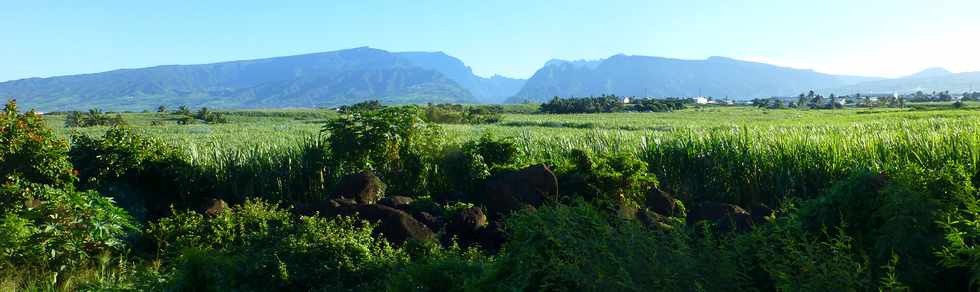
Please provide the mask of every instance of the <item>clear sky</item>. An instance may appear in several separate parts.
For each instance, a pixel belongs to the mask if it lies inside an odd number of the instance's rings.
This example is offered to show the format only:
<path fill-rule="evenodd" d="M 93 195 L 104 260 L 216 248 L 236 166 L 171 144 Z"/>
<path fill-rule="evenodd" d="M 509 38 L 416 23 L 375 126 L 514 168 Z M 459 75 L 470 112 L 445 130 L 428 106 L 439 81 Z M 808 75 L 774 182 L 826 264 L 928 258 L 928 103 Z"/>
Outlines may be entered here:
<path fill-rule="evenodd" d="M 927 67 L 940 66 L 956 72 L 980 71 L 980 0 L 835 0 L 809 1 L 775 0 L 743 1 L 625 1 L 521 1 L 517 0 L 381 1 L 364 0 L 286 1 L 201 0 L 191 1 L 78 1 L 0 0 L 0 80 L 84 73 L 167 64 L 192 64 L 317 52 L 365 46 L 394 51 L 442 51 L 462 59 L 480 75 L 500 75 L 527 78 L 549 59 L 598 59 L 619 53 L 693 59 L 721 56 L 760 61 L 829 73 L 868 75 L 892 77 L 910 74 Z"/>

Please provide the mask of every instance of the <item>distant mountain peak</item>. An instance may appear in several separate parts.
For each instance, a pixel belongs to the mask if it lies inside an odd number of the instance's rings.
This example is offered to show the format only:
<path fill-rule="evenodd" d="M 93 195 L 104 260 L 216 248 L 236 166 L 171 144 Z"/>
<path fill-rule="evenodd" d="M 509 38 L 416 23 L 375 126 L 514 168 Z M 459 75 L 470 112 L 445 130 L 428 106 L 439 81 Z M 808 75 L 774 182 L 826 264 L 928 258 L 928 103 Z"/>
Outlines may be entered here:
<path fill-rule="evenodd" d="M 944 68 L 938 67 L 931 67 L 933 68 L 928 68 L 921 71 L 917 73 L 904 77 L 905 78 L 921 78 L 938 77 L 950 75 L 954 74 L 954 73 Z"/>
<path fill-rule="evenodd" d="M 583 68 L 594 69 L 607 59 L 585 60 L 579 60 L 571 61 L 559 59 L 551 59 L 545 63 L 545 67 L 554 66 L 565 65 L 569 65 L 578 68 Z M 613 57 L 619 56 L 622 54 L 614 56 Z"/>

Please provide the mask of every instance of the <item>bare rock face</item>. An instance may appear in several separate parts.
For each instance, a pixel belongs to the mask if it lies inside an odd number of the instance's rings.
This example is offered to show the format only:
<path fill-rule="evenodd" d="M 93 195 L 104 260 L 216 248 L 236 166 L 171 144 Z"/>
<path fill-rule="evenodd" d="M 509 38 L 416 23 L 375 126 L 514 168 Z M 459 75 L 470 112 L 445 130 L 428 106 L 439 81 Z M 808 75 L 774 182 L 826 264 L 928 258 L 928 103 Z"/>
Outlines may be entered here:
<path fill-rule="evenodd" d="M 499 174 L 489 179 L 484 186 L 484 199 L 488 210 L 491 214 L 500 215 L 529 207 L 538 207 L 544 203 L 558 201 L 558 184 L 557 179 L 553 172 L 545 165 L 536 165 L 518 171 L 508 172 Z"/>
<path fill-rule="evenodd" d="M 425 225 L 421 223 L 406 212 L 383 205 L 373 204 L 368 205 L 361 205 L 357 207 L 357 213 L 361 219 L 374 223 L 380 224 L 375 230 L 380 232 L 389 242 L 396 244 L 400 244 L 410 240 L 414 240 L 425 241 L 434 239 L 434 233 Z"/>
<path fill-rule="evenodd" d="M 376 203 L 384 191 L 386 186 L 373 172 L 367 171 L 349 175 L 342 178 L 334 192 L 335 197 L 351 199 L 362 205 L 372 204 Z"/>

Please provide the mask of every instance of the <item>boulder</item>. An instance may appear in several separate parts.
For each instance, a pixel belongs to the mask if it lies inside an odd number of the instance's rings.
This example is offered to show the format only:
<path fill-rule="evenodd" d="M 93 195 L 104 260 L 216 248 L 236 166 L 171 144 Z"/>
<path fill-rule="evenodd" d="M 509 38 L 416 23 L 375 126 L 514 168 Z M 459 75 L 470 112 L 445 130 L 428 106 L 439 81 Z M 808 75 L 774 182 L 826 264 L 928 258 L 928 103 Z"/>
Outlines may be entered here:
<path fill-rule="evenodd" d="M 390 196 L 379 199 L 378 203 L 383 205 L 398 209 L 405 210 L 415 201 L 413 198 L 404 196 Z"/>
<path fill-rule="evenodd" d="M 335 198 L 320 204 L 314 209 L 319 212 L 321 216 L 329 217 L 338 216 L 336 215 L 350 216 L 355 213 L 359 204 L 355 200 L 347 198 Z"/>
<path fill-rule="evenodd" d="M 224 201 L 220 199 L 213 198 L 208 201 L 208 203 L 201 208 L 201 213 L 207 216 L 212 217 L 216 216 L 225 211 L 229 209 L 228 204 Z"/>
<path fill-rule="evenodd" d="M 487 210 L 492 214 L 501 215 L 528 207 L 537 207 L 544 203 L 557 201 L 558 191 L 558 183 L 554 174 L 546 165 L 536 165 L 520 170 L 501 173 L 490 178 L 485 184 L 483 190 Z"/>
<path fill-rule="evenodd" d="M 478 232 L 481 228 L 487 225 L 487 218 L 482 209 L 478 207 L 463 209 L 458 211 L 452 215 L 445 227 L 446 242 L 455 236 L 461 245 L 468 246 L 479 241 Z"/>
<path fill-rule="evenodd" d="M 749 230 L 753 224 L 752 218 L 751 214 L 742 208 L 736 205 L 713 202 L 705 202 L 695 206 L 688 215 L 688 223 L 697 223 L 703 221 L 707 221 L 714 222 L 722 232 L 737 231 L 742 231 Z"/>
<path fill-rule="evenodd" d="M 352 199 L 361 205 L 374 204 L 384 192 L 386 185 L 372 172 L 367 171 L 345 176 L 340 181 L 334 191 L 335 197 Z"/>
<path fill-rule="evenodd" d="M 636 215 L 637 220 L 645 226 L 652 229 L 664 230 L 668 230 L 672 228 L 668 221 L 668 217 L 648 209 L 644 209 L 639 211 Z"/>
<path fill-rule="evenodd" d="M 477 231 L 478 244 L 486 251 L 492 253 L 496 253 L 505 243 L 507 238 L 502 221 L 498 220 L 490 223 Z"/>
<path fill-rule="evenodd" d="M 432 231 L 426 226 L 407 213 L 403 211 L 382 205 L 371 204 L 357 206 L 357 213 L 360 218 L 367 221 L 379 224 L 375 231 L 380 233 L 390 242 L 396 244 L 400 244 L 408 240 L 415 240 L 424 241 L 433 239 L 434 235 Z"/>
<path fill-rule="evenodd" d="M 442 219 L 436 216 L 435 216 L 428 212 L 422 212 L 415 213 L 411 215 L 421 223 L 428 227 L 431 231 L 432 230 L 438 231 L 437 230 L 441 229 L 442 223 Z"/>
<path fill-rule="evenodd" d="M 762 223 L 769 222 L 766 218 L 774 215 L 776 212 L 765 204 L 760 203 L 753 205 L 750 209 L 750 214 L 751 212 L 753 222 L 757 224 Z"/>
<path fill-rule="evenodd" d="M 676 204 L 672 195 L 655 187 L 647 193 L 645 205 L 652 211 L 664 216 L 676 216 Z"/>

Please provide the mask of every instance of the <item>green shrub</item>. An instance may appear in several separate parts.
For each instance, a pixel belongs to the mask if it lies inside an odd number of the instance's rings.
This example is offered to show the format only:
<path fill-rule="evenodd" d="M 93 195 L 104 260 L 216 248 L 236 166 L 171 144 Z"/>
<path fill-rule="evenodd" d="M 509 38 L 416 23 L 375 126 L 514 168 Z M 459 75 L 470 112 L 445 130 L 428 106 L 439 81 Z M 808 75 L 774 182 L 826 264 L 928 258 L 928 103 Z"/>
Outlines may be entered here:
<path fill-rule="evenodd" d="M 432 242 L 413 242 L 405 248 L 413 260 L 397 268 L 385 281 L 385 291 L 464 291 L 476 283 L 485 272 L 491 260 L 476 249 L 462 250 L 457 244 L 446 248 L 441 247 Z"/>
<path fill-rule="evenodd" d="M 22 114 L 18 113 L 15 101 L 9 101 L 0 115 L 0 145 L 4 145 L 0 149 L 0 184 L 5 184 L 13 178 L 18 177 L 31 182 L 59 186 L 70 186 L 75 180 L 72 171 L 72 166 L 67 158 L 68 146 L 64 140 L 56 138 L 50 129 L 45 126 L 43 118 L 32 111 Z"/>
<path fill-rule="evenodd" d="M 572 183 L 562 190 L 563 195 L 574 198 L 582 197 L 588 200 L 616 206 L 623 204 L 635 207 L 642 206 L 645 201 L 647 192 L 658 185 L 657 177 L 648 171 L 647 163 L 628 153 L 613 153 L 602 155 L 591 155 L 581 150 L 573 150 L 570 155 L 570 159 L 574 164 L 574 169 L 563 174 L 563 181 Z"/>
<path fill-rule="evenodd" d="M 330 220 L 318 217 L 303 217 L 297 220 L 286 211 L 262 200 L 250 200 L 210 219 L 193 212 L 180 213 L 151 224 L 147 233 L 158 248 L 158 254 L 164 261 L 174 263 L 166 284 L 171 288 L 196 287 L 214 287 L 218 290 L 338 290 L 365 289 L 381 284 L 387 272 L 407 261 L 408 257 L 402 250 L 394 248 L 381 238 L 374 235 L 372 225 L 347 217 L 340 217 Z"/>
<path fill-rule="evenodd" d="M 494 105 L 484 106 L 466 106 L 455 104 L 430 104 L 424 109 L 424 116 L 425 120 L 433 123 L 454 124 L 487 124 L 499 122 L 501 119 L 502 107 Z"/>
<path fill-rule="evenodd" d="M 894 255 L 902 259 L 894 269 L 898 279 L 914 289 L 935 290 L 950 284 L 934 280 L 938 276 L 948 272 L 934 254 L 948 244 L 953 247 L 957 246 L 956 240 L 949 242 L 952 225 L 944 224 L 947 214 L 977 214 L 976 191 L 971 182 L 972 176 L 965 172 L 961 165 L 950 164 L 941 169 L 928 170 L 914 166 L 901 166 L 881 174 L 858 171 L 847 179 L 834 185 L 827 194 L 806 204 L 801 213 L 803 223 L 811 230 L 823 226 L 842 229 L 854 237 L 855 246 L 865 251 L 870 258 L 874 277 L 883 277 L 877 268 L 889 262 Z"/>
<path fill-rule="evenodd" d="M 424 121 L 418 108 L 413 106 L 383 108 L 376 111 L 356 112 L 329 122 L 323 127 L 323 132 L 330 134 L 327 138 L 331 155 L 340 173 L 349 173 L 371 168 L 378 172 L 380 177 L 388 184 L 393 193 L 412 194 L 425 193 L 430 183 L 429 178 L 435 171 L 435 158 L 433 154 L 438 152 L 439 136 L 440 128 Z"/>
<path fill-rule="evenodd" d="M 750 240 L 751 250 L 747 250 L 746 254 L 753 257 L 760 269 L 764 271 L 764 280 L 756 279 L 757 286 L 768 286 L 780 291 L 854 291 L 871 290 L 873 283 L 868 261 L 864 255 L 860 246 L 856 246 L 853 238 L 848 235 L 845 228 L 836 228 L 834 232 L 829 232 L 825 229 L 812 233 L 805 230 L 799 219 L 792 211 L 789 215 L 748 235 L 743 235 Z"/>
<path fill-rule="evenodd" d="M 598 291 L 663 291 L 696 290 L 716 291 L 736 289 L 744 286 L 745 282 L 734 257 L 723 251 L 732 246 L 723 244 L 721 240 L 706 241 L 693 246 L 694 236 L 681 226 L 667 231 L 651 230 L 634 222 L 621 220 L 589 205 L 581 203 L 575 206 L 552 206 L 516 215 L 507 220 L 508 242 L 486 276 L 476 285 L 476 289 L 486 291 L 547 290 Z"/>
<path fill-rule="evenodd" d="M 0 226 L 0 233 L 4 234 L 0 239 L 0 251 L 4 256 L 0 268 L 0 274 L 28 269 L 38 278 L 53 277 L 51 282 L 61 286 L 74 275 L 91 267 L 98 266 L 98 259 L 120 256 L 128 249 L 124 240 L 127 235 L 137 231 L 133 221 L 125 211 L 115 206 L 112 200 L 92 191 L 81 192 L 69 189 L 59 189 L 44 185 L 31 184 L 26 186 L 22 185 L 7 185 L 0 192 L 0 196 L 9 196 L 13 192 L 27 193 L 28 197 L 37 199 L 32 207 L 24 206 L 4 209 Z"/>
<path fill-rule="evenodd" d="M 214 184 L 201 183 L 202 179 L 192 167 L 171 148 L 156 140 L 138 134 L 127 128 L 114 127 L 109 129 L 100 137 L 77 135 L 72 137 L 73 143 L 69 154 L 73 164 L 77 165 L 83 188 L 91 188 L 112 196 L 124 207 L 139 219 L 154 218 L 167 214 L 167 207 L 173 204 L 183 207 L 197 203 L 191 194 L 198 194 L 202 197 L 213 194 Z"/>

